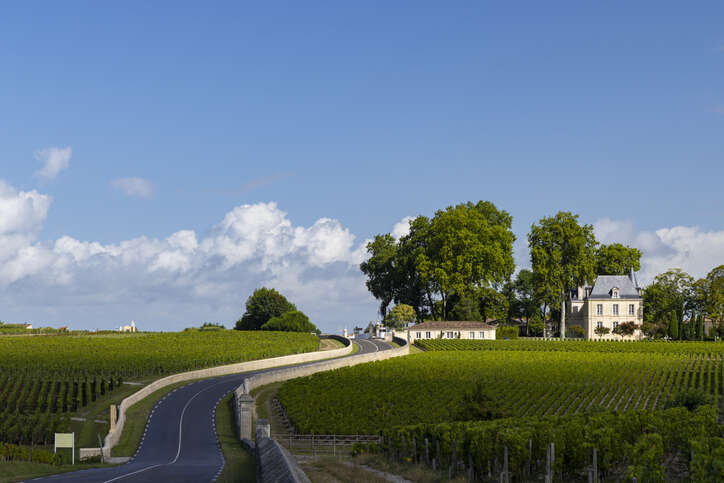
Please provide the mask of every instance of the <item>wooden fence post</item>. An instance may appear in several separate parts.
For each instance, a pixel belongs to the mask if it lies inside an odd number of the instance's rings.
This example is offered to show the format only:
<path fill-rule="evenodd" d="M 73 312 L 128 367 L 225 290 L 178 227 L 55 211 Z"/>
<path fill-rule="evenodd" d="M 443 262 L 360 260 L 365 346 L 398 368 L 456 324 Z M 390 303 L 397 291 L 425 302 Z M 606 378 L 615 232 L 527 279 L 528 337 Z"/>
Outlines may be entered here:
<path fill-rule="evenodd" d="M 504 471 L 503 469 L 504 475 L 504 479 L 505 483 L 509 483 L 510 479 L 508 471 L 509 471 L 509 462 L 508 447 L 504 445 Z"/>
<path fill-rule="evenodd" d="M 441 459 L 440 448 L 439 439 L 436 439 L 436 459 L 439 466 L 441 463 Z"/>
<path fill-rule="evenodd" d="M 452 471 L 452 475 L 454 478 L 457 468 L 457 441 L 456 439 L 453 443 L 452 464 L 451 463 Z"/>
<path fill-rule="evenodd" d="M 550 446 L 549 444 L 546 448 L 546 464 L 545 483 L 552 483 L 551 480 L 551 457 Z"/>

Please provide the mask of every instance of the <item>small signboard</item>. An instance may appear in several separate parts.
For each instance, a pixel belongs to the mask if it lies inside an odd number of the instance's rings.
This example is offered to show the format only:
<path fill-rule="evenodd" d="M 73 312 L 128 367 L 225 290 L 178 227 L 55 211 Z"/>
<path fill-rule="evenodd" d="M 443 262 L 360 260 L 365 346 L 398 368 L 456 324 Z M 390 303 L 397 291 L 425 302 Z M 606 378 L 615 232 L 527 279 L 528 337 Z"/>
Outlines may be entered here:
<path fill-rule="evenodd" d="M 72 464 L 74 464 L 74 456 L 75 452 L 74 447 L 74 433 L 55 433 L 55 437 L 54 454 L 58 448 L 70 448 L 72 451 Z"/>

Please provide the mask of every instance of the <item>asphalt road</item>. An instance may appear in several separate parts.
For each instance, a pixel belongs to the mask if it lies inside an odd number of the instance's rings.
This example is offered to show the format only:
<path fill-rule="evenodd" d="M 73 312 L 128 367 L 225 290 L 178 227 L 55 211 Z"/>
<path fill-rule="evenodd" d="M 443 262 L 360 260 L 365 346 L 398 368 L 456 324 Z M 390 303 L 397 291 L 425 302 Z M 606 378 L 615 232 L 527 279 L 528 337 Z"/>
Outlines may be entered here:
<path fill-rule="evenodd" d="M 128 463 L 114 467 L 85 470 L 36 479 L 31 481 L 64 482 L 98 482 L 109 483 L 117 481 L 128 482 L 202 482 L 213 481 L 223 470 L 224 460 L 216 435 L 214 418 L 216 408 L 221 400 L 240 385 L 243 378 L 250 374 L 262 373 L 272 369 L 250 372 L 203 380 L 177 388 L 159 401 L 149 417 L 143 439 L 137 453 Z M 355 342 L 361 347 L 358 354 L 390 349 L 389 345 L 381 341 L 361 339 Z"/>

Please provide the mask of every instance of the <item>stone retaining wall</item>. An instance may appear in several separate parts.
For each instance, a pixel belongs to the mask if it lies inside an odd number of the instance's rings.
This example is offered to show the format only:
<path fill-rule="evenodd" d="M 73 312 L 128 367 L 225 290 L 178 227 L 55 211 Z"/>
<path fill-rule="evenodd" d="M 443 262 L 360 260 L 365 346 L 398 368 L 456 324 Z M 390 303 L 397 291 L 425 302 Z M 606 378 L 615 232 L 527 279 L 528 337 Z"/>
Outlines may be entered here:
<path fill-rule="evenodd" d="M 308 376 L 320 372 L 332 370 L 364 363 L 378 361 L 408 355 L 410 347 L 406 340 L 399 338 L 393 338 L 394 342 L 400 345 L 400 347 L 366 354 L 352 355 L 347 357 L 319 362 L 302 366 L 281 368 L 260 374 L 249 375 L 235 391 L 235 415 L 240 439 L 252 439 L 253 435 L 248 415 L 253 414 L 254 402 L 250 395 L 251 391 L 259 387 L 273 383 Z"/>
<path fill-rule="evenodd" d="M 180 382 L 252 371 L 287 365 L 296 364 L 343 356 L 352 353 L 353 347 L 349 340 L 334 335 L 334 338 L 338 340 L 342 339 L 346 342 L 346 346 L 339 349 L 311 352 L 250 361 L 171 375 L 158 380 L 144 387 L 121 402 L 119 406 L 118 417 L 115 428 L 108 433 L 104 441 L 103 453 L 105 458 L 110 458 L 112 448 L 118 444 L 122 434 L 126 417 L 126 412 L 129 407 L 163 387 Z"/>
<path fill-rule="evenodd" d="M 272 383 L 311 375 L 320 372 L 408 355 L 410 347 L 406 340 L 396 337 L 392 340 L 401 347 L 367 354 L 353 355 L 338 359 L 322 361 L 299 367 L 287 367 L 259 374 L 255 374 L 244 378 L 243 382 L 235 391 L 235 414 L 239 438 L 242 442 L 251 440 L 252 435 L 254 400 L 250 397 L 250 393 L 253 389 Z M 268 424 L 259 419 L 257 428 L 255 450 L 257 462 L 257 481 L 263 483 L 280 481 L 298 483 L 308 483 L 309 479 L 300 468 L 295 458 L 276 441 L 268 437 L 269 433 Z"/>

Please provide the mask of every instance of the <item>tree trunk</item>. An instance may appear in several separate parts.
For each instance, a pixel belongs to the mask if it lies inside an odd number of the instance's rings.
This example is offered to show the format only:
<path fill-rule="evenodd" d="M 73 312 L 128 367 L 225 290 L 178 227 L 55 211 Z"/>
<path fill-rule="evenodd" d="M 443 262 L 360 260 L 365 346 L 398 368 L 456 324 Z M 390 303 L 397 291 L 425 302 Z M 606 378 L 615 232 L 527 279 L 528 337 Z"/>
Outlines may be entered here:
<path fill-rule="evenodd" d="M 562 291 L 562 303 L 561 307 L 560 328 L 560 336 L 563 341 L 565 338 L 566 326 L 565 317 L 566 303 L 565 288 Z"/>
<path fill-rule="evenodd" d="M 433 320 L 438 320 L 437 315 L 431 293 L 427 290 L 426 293 L 430 307 L 431 313 Z"/>

